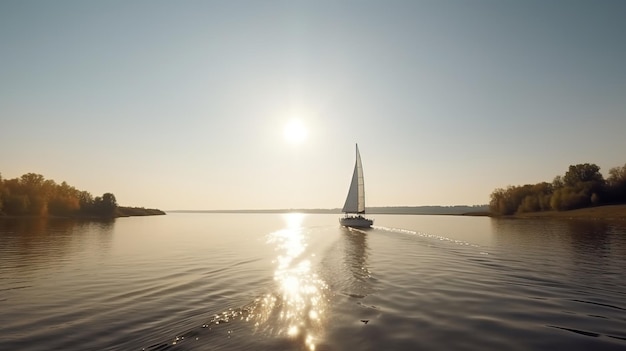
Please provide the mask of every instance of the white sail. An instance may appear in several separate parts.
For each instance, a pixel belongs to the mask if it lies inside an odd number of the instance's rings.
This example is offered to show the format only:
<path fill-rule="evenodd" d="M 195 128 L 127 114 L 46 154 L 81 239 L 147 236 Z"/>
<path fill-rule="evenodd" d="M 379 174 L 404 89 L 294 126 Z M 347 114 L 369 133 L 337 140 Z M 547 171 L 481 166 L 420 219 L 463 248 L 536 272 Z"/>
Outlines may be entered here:
<path fill-rule="evenodd" d="M 344 205 L 342 211 L 345 213 L 365 213 L 364 179 L 360 155 L 357 144 L 356 149 L 356 161 L 352 179 L 348 194 Z"/>

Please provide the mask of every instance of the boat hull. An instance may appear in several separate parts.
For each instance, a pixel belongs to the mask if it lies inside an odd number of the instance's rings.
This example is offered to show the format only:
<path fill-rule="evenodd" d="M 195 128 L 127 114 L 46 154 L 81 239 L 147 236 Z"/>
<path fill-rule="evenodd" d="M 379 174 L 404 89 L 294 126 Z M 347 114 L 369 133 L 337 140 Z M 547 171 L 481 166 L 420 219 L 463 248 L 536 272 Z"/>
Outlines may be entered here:
<path fill-rule="evenodd" d="M 351 217 L 344 217 L 339 219 L 339 221 L 342 226 L 360 228 L 370 228 L 374 221 L 361 216 L 357 216 L 355 217 L 349 216 Z"/>

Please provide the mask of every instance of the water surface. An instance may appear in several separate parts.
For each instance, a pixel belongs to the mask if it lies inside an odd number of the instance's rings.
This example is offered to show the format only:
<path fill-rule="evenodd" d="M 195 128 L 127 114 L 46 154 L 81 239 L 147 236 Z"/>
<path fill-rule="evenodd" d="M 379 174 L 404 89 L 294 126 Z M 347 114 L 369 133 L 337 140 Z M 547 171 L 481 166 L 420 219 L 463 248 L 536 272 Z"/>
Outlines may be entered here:
<path fill-rule="evenodd" d="M 346 350 L 436 350 L 535 349 L 607 350 L 626 349 L 626 224 L 564 220 L 502 220 L 478 217 L 377 215 L 374 229 L 359 231 L 339 227 L 336 215 L 270 214 L 171 214 L 157 217 L 122 218 L 107 222 L 59 220 L 0 219 L 0 350 Z"/>

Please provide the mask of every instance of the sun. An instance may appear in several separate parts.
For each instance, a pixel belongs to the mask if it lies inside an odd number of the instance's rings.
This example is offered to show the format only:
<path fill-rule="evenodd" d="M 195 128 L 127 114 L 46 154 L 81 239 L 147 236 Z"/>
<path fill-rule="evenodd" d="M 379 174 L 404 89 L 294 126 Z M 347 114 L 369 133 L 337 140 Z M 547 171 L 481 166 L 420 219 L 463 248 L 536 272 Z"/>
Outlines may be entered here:
<path fill-rule="evenodd" d="M 299 144 L 305 141 L 308 135 L 306 127 L 301 120 L 297 119 L 293 119 L 286 124 L 284 128 L 284 137 L 286 141 L 292 144 Z"/>

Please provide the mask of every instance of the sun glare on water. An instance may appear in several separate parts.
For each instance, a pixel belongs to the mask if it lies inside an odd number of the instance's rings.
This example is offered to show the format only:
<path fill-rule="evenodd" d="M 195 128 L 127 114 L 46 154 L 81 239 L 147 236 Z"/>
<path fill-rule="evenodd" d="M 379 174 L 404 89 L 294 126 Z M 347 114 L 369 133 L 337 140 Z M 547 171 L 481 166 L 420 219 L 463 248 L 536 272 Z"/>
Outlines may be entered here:
<path fill-rule="evenodd" d="M 297 119 L 293 119 L 286 124 L 284 128 L 284 137 L 286 141 L 292 144 L 299 144 L 305 141 L 308 135 L 306 127 L 301 121 Z"/>

